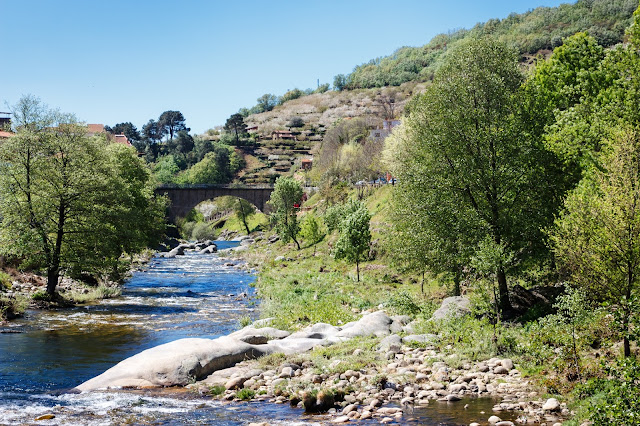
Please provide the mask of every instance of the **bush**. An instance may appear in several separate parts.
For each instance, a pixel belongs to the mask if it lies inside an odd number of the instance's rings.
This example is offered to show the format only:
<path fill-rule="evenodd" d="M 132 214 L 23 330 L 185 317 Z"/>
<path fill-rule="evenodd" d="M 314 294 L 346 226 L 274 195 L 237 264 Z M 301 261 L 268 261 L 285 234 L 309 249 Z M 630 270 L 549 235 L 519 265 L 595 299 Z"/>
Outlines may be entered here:
<path fill-rule="evenodd" d="M 585 385 L 578 387 L 575 392 L 580 399 L 589 398 L 589 406 L 588 411 L 590 420 L 598 425 L 613 424 L 636 425 L 640 424 L 640 369 L 640 363 L 636 359 L 626 358 L 605 369 L 610 379 L 592 379 Z"/>
<path fill-rule="evenodd" d="M 226 391 L 225 386 L 219 385 L 215 385 L 217 386 L 212 386 L 209 390 L 209 394 L 212 396 L 217 396 L 221 395 Z"/>
<path fill-rule="evenodd" d="M 12 319 L 22 315 L 26 309 L 28 305 L 28 301 L 26 297 L 22 296 L 0 296 L 0 321 L 4 321 L 6 319 Z"/>
<path fill-rule="evenodd" d="M 215 239 L 215 231 L 208 223 L 204 222 L 197 222 L 193 228 L 191 234 L 191 239 L 198 241 L 210 239 Z"/>
<path fill-rule="evenodd" d="M 12 286 L 12 280 L 10 275 L 2 271 L 0 271 L 0 292 L 4 289 L 10 289 Z"/>
<path fill-rule="evenodd" d="M 248 401 L 249 400 L 253 399 L 255 395 L 255 391 L 251 389 L 245 388 L 243 388 L 236 393 L 236 397 L 242 400 Z"/>

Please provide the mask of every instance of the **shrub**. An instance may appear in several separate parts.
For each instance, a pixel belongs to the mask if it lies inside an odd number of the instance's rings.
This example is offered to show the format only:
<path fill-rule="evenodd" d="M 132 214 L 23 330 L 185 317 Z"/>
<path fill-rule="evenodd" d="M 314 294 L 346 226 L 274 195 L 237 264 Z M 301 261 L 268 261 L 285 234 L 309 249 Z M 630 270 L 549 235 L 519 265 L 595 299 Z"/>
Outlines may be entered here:
<path fill-rule="evenodd" d="M 191 239 L 198 241 L 210 239 L 215 239 L 215 231 L 208 223 L 204 222 L 199 222 L 195 224 L 191 233 Z"/>
<path fill-rule="evenodd" d="M 253 399 L 255 395 L 255 391 L 251 389 L 245 388 L 243 388 L 236 393 L 236 397 L 242 400 L 248 401 L 249 400 Z"/>
<path fill-rule="evenodd" d="M 217 396 L 221 395 L 226 391 L 225 386 L 219 385 L 215 385 L 217 386 L 212 386 L 209 390 L 209 394 L 212 396 Z"/>
<path fill-rule="evenodd" d="M 0 292 L 4 289 L 10 289 L 12 285 L 12 281 L 10 275 L 2 271 L 0 271 Z"/>

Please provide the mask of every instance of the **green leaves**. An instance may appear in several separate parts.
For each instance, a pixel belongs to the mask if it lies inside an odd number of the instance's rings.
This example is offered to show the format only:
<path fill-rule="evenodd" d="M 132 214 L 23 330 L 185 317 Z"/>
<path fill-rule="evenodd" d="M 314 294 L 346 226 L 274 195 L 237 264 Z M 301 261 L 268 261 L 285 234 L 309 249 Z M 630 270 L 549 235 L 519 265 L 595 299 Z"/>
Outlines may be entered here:
<path fill-rule="evenodd" d="M 285 243 L 293 240 L 300 250 L 300 245 L 296 237 L 300 230 L 299 224 L 297 220 L 297 212 L 298 208 L 302 202 L 303 193 L 301 184 L 295 179 L 288 177 L 279 177 L 276 181 L 274 187 L 269 203 L 271 204 L 274 210 L 272 214 L 272 219 L 275 223 L 276 229 L 280 237 Z"/>
<path fill-rule="evenodd" d="M 359 282 L 359 262 L 368 251 L 371 238 L 369 226 L 371 216 L 363 203 L 356 201 L 352 201 L 346 210 L 346 214 L 340 223 L 339 228 L 340 234 L 335 247 L 334 255 L 336 259 L 344 259 L 356 263 L 357 269 L 357 278 Z"/>
<path fill-rule="evenodd" d="M 0 240 L 3 252 L 15 256 L 28 266 L 46 269 L 48 278 L 48 294 L 53 295 L 60 273 L 108 275 L 116 268 L 118 259 L 123 252 L 133 253 L 156 241 L 164 228 L 164 202 L 154 198 L 149 172 L 132 148 L 121 145 L 109 145 L 104 138 L 86 136 L 86 128 L 67 116 L 56 114 L 56 127 L 31 126 L 27 123 L 19 129 L 18 133 L 0 146 L 0 217 Z"/>

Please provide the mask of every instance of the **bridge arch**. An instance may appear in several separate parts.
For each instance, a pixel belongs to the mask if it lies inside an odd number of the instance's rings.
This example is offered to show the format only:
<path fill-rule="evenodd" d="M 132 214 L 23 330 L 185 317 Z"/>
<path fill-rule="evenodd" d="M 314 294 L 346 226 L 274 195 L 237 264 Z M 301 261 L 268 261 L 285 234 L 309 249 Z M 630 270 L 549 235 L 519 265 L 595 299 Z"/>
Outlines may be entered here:
<path fill-rule="evenodd" d="M 174 223 L 178 217 L 184 217 L 195 207 L 201 202 L 207 200 L 216 198 L 222 196 L 232 196 L 244 199 L 249 202 L 255 205 L 261 212 L 266 213 L 268 208 L 267 203 L 273 190 L 273 186 L 246 186 L 224 185 L 162 185 L 155 188 L 155 193 L 159 195 L 166 195 L 170 201 L 168 221 Z"/>

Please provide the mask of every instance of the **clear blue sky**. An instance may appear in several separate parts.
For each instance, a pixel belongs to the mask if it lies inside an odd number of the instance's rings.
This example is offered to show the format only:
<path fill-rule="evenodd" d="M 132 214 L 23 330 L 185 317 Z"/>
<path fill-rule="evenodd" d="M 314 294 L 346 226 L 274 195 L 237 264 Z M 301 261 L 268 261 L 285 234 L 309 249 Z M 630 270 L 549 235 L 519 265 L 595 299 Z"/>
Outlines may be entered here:
<path fill-rule="evenodd" d="M 151 118 L 156 119 L 164 110 L 180 110 L 194 134 L 223 123 L 240 108 L 254 106 L 258 97 L 265 93 L 280 95 L 290 89 L 316 87 L 316 81 L 331 83 L 336 74 L 349 72 L 357 65 L 391 53 L 400 46 L 422 46 L 438 33 L 469 27 L 492 18 L 503 18 L 512 12 L 521 13 L 539 6 L 556 6 L 569 0 L 399 0 L 389 1 L 367 0 L 232 1 L 196 0 L 167 1 L 123 0 L 0 0 L 0 37 L 2 49 L 0 56 L 0 112 L 16 102 L 23 94 L 33 94 L 52 107 L 74 113 L 83 121 L 110 125 L 130 121 L 139 128 Z"/>

